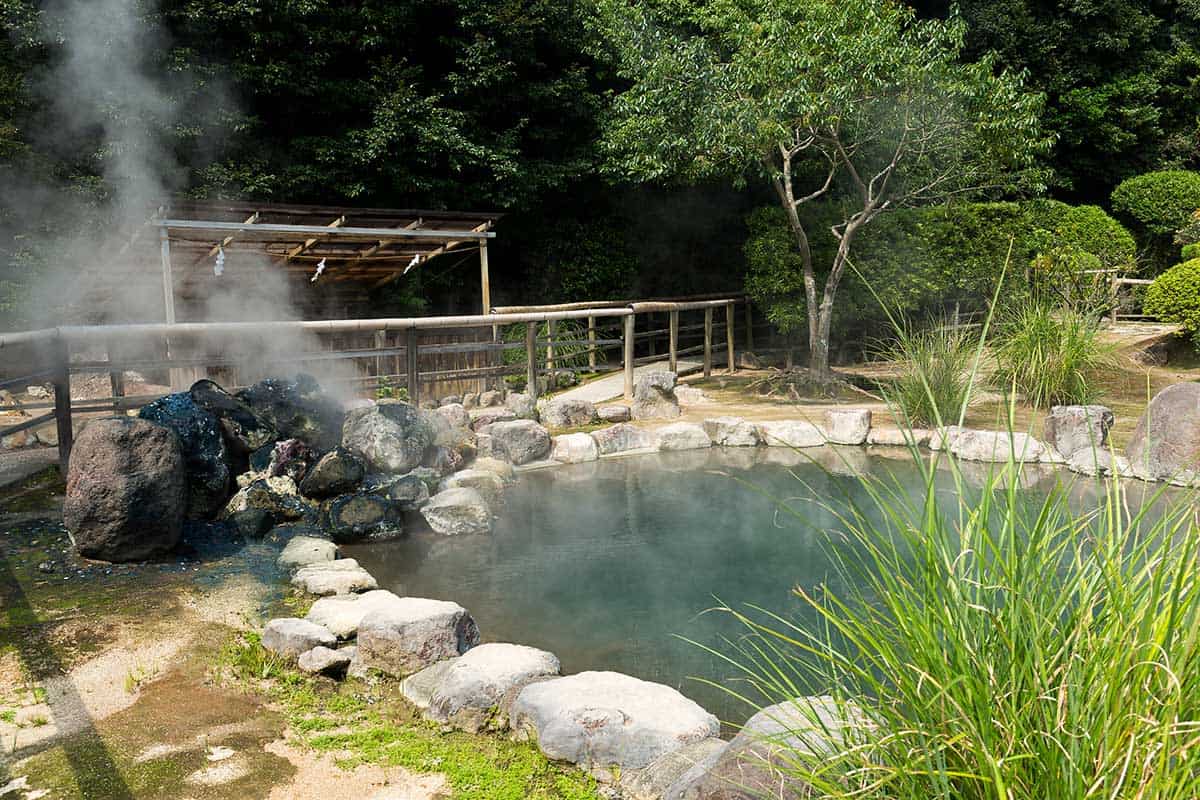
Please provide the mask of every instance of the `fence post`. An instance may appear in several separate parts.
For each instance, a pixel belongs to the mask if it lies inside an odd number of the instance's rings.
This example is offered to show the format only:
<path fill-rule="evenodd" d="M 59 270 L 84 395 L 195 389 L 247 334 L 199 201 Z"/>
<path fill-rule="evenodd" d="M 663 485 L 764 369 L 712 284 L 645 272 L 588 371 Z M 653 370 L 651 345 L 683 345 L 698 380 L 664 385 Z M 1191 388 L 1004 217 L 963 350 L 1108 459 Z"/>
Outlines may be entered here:
<path fill-rule="evenodd" d="M 537 322 L 527 322 L 525 344 L 527 363 L 527 382 L 526 391 L 530 397 L 535 399 L 538 395 L 537 378 L 537 357 L 536 346 Z"/>
<path fill-rule="evenodd" d="M 595 372 L 597 367 L 596 348 L 596 318 L 592 316 L 587 317 L 588 331 L 588 362 L 590 371 Z"/>
<path fill-rule="evenodd" d="M 753 313 L 752 302 L 747 298 L 745 301 L 745 319 L 746 331 L 745 335 L 746 351 L 754 352 L 753 325 Z"/>
<path fill-rule="evenodd" d="M 1118 276 L 1114 274 L 1110 280 L 1110 306 L 1111 324 L 1116 325 L 1118 321 Z"/>
<path fill-rule="evenodd" d="M 416 407 L 419 403 L 420 382 L 419 377 L 419 331 L 415 328 L 408 328 L 407 333 L 406 345 L 407 379 L 409 402 Z"/>
<path fill-rule="evenodd" d="M 376 382 L 377 387 L 379 386 L 381 377 L 386 374 L 386 360 L 384 356 L 380 355 L 375 358 Z M 374 332 L 374 349 L 378 350 L 382 350 L 386 348 L 386 332 L 382 330 Z"/>
<path fill-rule="evenodd" d="M 726 304 L 726 334 L 727 356 L 727 369 L 730 374 L 736 372 L 735 350 L 734 333 L 734 322 L 735 314 L 733 301 Z"/>
<path fill-rule="evenodd" d="M 711 377 L 712 367 L 712 344 L 713 310 L 711 306 L 704 309 L 704 333 L 703 356 L 703 377 L 707 378 Z"/>
<path fill-rule="evenodd" d="M 124 373 L 119 364 L 120 359 L 115 342 L 110 340 L 107 344 L 107 358 L 110 363 L 116 365 L 116 369 L 111 369 L 109 373 L 110 385 L 113 397 L 113 413 L 119 413 L 121 400 L 125 395 L 125 388 Z"/>
<path fill-rule="evenodd" d="M 624 318 L 624 328 L 623 345 L 624 357 L 623 361 L 624 379 L 624 397 L 627 402 L 632 402 L 634 386 L 634 345 L 635 315 L 632 313 Z"/>
<path fill-rule="evenodd" d="M 678 361 L 677 357 L 678 347 L 679 313 L 677 309 L 669 311 L 669 370 L 674 373 L 678 374 Z"/>
<path fill-rule="evenodd" d="M 60 469 L 63 478 L 67 475 L 73 442 L 73 431 L 70 390 L 69 346 L 65 338 L 60 337 L 54 340 L 54 358 L 52 380 L 54 391 L 54 398 Z"/>
<path fill-rule="evenodd" d="M 546 321 L 547 329 L 546 364 L 546 371 L 552 371 L 555 367 L 555 363 L 554 359 L 555 355 L 554 343 L 555 329 L 555 321 L 551 319 Z"/>

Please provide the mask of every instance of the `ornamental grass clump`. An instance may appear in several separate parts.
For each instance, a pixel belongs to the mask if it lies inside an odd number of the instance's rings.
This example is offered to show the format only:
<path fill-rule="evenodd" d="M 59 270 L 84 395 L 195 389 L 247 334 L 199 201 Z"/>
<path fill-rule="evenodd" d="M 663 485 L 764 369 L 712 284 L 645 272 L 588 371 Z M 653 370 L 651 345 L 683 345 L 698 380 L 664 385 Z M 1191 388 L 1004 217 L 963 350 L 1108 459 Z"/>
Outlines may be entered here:
<path fill-rule="evenodd" d="M 821 619 L 820 627 L 802 626 L 760 609 L 732 611 L 747 631 L 722 654 L 747 680 L 738 696 L 759 706 L 807 695 L 833 694 L 860 707 L 866 719 L 826 757 L 813 759 L 801 748 L 786 749 L 777 758 L 790 792 L 807 784 L 815 797 L 971 800 L 1017 800 L 1049 798 L 1194 798 L 1200 796 L 1200 539 L 1193 512 L 1185 503 L 1169 508 L 1159 494 L 1131 514 L 1121 485 L 1110 482 L 1097 510 L 1080 515 L 1071 508 L 1062 485 L 1043 498 L 1028 494 L 1018 464 L 998 465 L 979 488 L 969 487 L 956 469 L 918 461 L 926 481 L 918 493 L 880 479 L 864 478 L 869 501 L 828 505 L 843 523 L 830 548 L 836 570 L 823 585 L 798 587 L 795 594 Z"/>
<path fill-rule="evenodd" d="M 1101 371 L 1115 363 L 1115 349 L 1100 339 L 1098 315 L 1068 306 L 1055 307 L 1036 300 L 1021 304 L 1000 319 L 992 346 L 996 363 L 994 379 L 999 387 L 1022 393 L 1030 405 L 1040 409 L 1061 404 L 1084 404 L 1094 399 L 1097 392 L 1096 378 Z"/>
<path fill-rule="evenodd" d="M 920 330 L 903 324 L 897 328 L 895 338 L 879 347 L 879 356 L 885 360 L 896 363 L 900 369 L 899 375 L 884 384 L 884 396 L 899 418 L 910 427 L 940 425 L 947 421 L 956 421 L 967 400 L 971 385 L 971 363 L 974 350 L 972 339 L 964 330 L 944 320 Z"/>

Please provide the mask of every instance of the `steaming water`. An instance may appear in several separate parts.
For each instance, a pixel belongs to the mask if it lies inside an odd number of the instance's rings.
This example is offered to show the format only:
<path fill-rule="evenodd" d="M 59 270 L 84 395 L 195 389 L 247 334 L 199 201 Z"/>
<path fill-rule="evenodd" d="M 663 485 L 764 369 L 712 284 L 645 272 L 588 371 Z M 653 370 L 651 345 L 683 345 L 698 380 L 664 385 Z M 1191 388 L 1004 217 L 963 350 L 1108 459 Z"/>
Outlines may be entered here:
<path fill-rule="evenodd" d="M 805 450 L 805 457 L 777 448 L 699 451 L 626 458 L 527 473 L 509 490 L 492 536 L 444 537 L 418 532 L 399 542 L 345 548 L 377 578 L 381 587 L 403 594 L 456 600 L 472 612 L 486 641 L 512 641 L 548 649 L 560 657 L 565 672 L 608 668 L 674 686 L 727 721 L 741 722 L 750 714 L 746 706 L 692 678 L 727 679 L 732 670 L 682 636 L 721 649 L 720 636 L 739 633 L 725 615 L 701 613 L 715 605 L 714 596 L 731 605 L 752 603 L 812 625 L 817 621 L 789 591 L 796 585 L 811 589 L 823 583 L 840 590 L 821 530 L 838 530 L 838 521 L 811 499 L 867 501 L 855 471 L 894 476 L 914 496 L 920 493 L 921 477 L 905 451 L 888 460 L 851 447 Z M 1063 473 L 1031 472 L 1031 492 L 1044 493 Z M 1095 507 L 1095 483 L 1077 481 L 1074 501 Z M 777 512 L 779 498 L 804 511 L 805 521 Z M 948 475 L 942 493 L 948 506 L 956 502 Z"/>

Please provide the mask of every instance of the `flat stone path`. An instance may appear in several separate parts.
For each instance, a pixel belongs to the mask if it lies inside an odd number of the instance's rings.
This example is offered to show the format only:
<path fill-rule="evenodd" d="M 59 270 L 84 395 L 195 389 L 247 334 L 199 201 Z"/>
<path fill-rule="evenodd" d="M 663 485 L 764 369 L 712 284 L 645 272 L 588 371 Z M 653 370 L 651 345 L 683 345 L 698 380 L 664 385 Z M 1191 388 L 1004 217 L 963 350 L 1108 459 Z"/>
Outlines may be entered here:
<path fill-rule="evenodd" d="M 624 393 L 624 371 L 617 371 L 598 379 L 593 380 L 554 395 L 555 399 L 573 399 L 599 403 L 622 397 Z M 635 382 L 639 375 L 649 372 L 667 370 L 670 362 L 665 359 L 661 361 L 634 367 Z M 704 364 L 700 361 L 681 360 L 677 362 L 678 376 L 702 370 Z"/>

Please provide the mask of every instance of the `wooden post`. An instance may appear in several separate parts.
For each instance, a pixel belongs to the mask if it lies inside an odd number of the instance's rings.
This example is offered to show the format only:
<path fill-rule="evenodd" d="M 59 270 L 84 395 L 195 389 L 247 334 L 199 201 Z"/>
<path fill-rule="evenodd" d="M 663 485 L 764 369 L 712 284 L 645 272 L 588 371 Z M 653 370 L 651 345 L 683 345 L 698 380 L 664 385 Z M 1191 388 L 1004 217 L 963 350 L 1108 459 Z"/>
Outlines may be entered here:
<path fill-rule="evenodd" d="M 635 314 L 624 317 L 624 330 L 623 343 L 624 397 L 627 402 L 632 402 L 634 386 L 634 348 Z"/>
<path fill-rule="evenodd" d="M 704 333 L 703 356 L 703 377 L 707 378 L 711 377 L 712 367 L 712 344 L 713 310 L 711 306 L 704 309 Z"/>
<path fill-rule="evenodd" d="M 655 335 L 656 325 L 655 314 L 651 312 L 647 314 L 647 322 L 649 330 L 647 338 L 648 340 L 648 352 L 651 357 L 657 355 L 656 344 L 656 333 Z"/>
<path fill-rule="evenodd" d="M 753 308 L 750 299 L 745 299 L 745 324 L 746 328 L 745 339 L 745 343 L 746 351 L 754 352 L 753 327 Z"/>
<path fill-rule="evenodd" d="M 735 337 L 734 322 L 735 314 L 733 301 L 726 304 L 726 329 L 727 369 L 730 374 L 736 373 L 735 346 L 734 335 Z"/>
<path fill-rule="evenodd" d="M 375 358 L 376 381 L 377 387 L 379 383 L 379 378 L 386 374 L 386 358 L 381 355 Z M 374 332 L 374 349 L 379 350 L 386 349 L 386 332 L 382 330 Z"/>
<path fill-rule="evenodd" d="M 125 390 L 124 373 L 120 365 L 120 357 L 114 342 L 110 341 L 107 345 L 107 357 L 109 362 L 115 366 L 109 373 L 111 393 L 114 398 L 113 403 L 113 413 L 120 413 L 120 398 L 124 398 Z"/>
<path fill-rule="evenodd" d="M 419 403 L 420 384 L 419 375 L 419 331 L 415 328 L 409 328 L 407 332 L 406 345 L 407 379 L 409 402 L 416 407 Z"/>
<path fill-rule="evenodd" d="M 588 328 L 588 339 L 589 345 L 588 358 L 589 370 L 594 373 L 597 367 L 596 348 L 596 318 L 590 315 L 587 320 Z"/>
<path fill-rule="evenodd" d="M 554 347 L 555 329 L 555 321 L 551 319 L 546 321 L 547 329 L 547 342 L 545 354 L 546 358 L 546 371 L 552 371 L 555 367 L 555 351 Z"/>
<path fill-rule="evenodd" d="M 678 309 L 669 311 L 669 370 L 674 373 L 678 374 L 678 362 L 677 355 L 678 347 L 679 313 Z"/>
<path fill-rule="evenodd" d="M 526 391 L 531 398 L 536 398 L 538 394 L 537 379 L 537 367 L 538 357 L 536 344 L 537 330 L 538 326 L 536 322 L 527 322 L 526 327 L 526 337 L 525 344 L 527 363 L 527 382 Z"/>
<path fill-rule="evenodd" d="M 491 313 L 490 282 L 487 239 L 482 239 L 479 245 L 479 254 L 481 277 L 482 312 L 485 316 Z"/>
<path fill-rule="evenodd" d="M 1113 274 L 1110 279 L 1110 304 L 1111 308 L 1110 312 L 1111 322 L 1115 327 L 1118 321 L 1118 275 Z"/>
<path fill-rule="evenodd" d="M 170 243 L 167 229 L 163 226 L 160 230 L 160 254 L 164 299 L 164 319 L 167 324 L 173 325 L 176 321 L 174 298 Z M 181 369 L 169 367 L 169 381 L 172 388 L 178 390 L 183 388 L 185 378 Z M 167 337 L 165 343 L 167 361 L 171 360 L 173 356 L 170 337 Z"/>
<path fill-rule="evenodd" d="M 69 347 L 65 339 L 60 337 L 54 341 L 54 358 L 52 378 L 58 440 L 59 462 L 61 474 L 65 478 L 68 472 L 69 461 L 73 444 L 73 430 L 70 391 Z"/>

